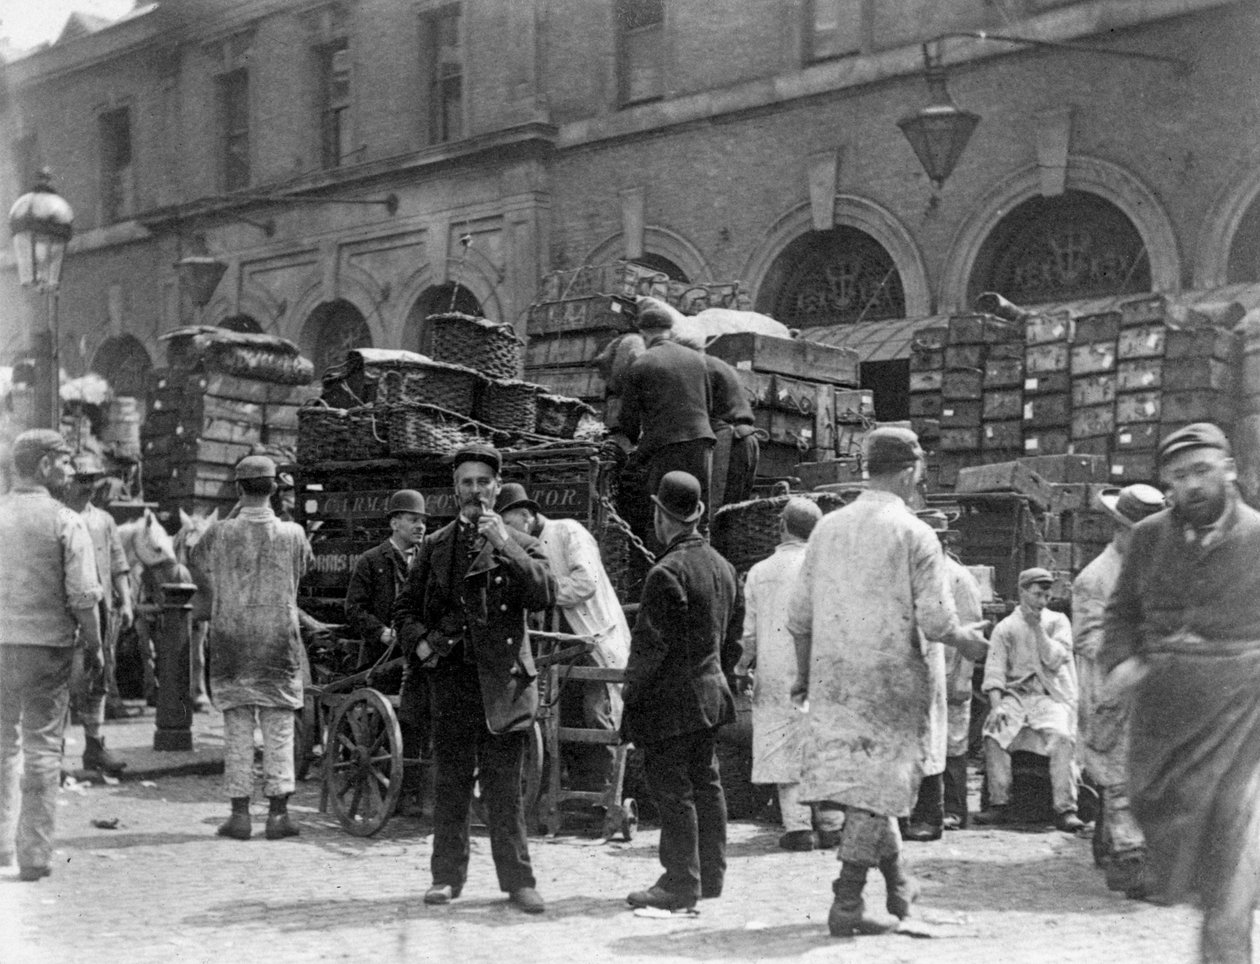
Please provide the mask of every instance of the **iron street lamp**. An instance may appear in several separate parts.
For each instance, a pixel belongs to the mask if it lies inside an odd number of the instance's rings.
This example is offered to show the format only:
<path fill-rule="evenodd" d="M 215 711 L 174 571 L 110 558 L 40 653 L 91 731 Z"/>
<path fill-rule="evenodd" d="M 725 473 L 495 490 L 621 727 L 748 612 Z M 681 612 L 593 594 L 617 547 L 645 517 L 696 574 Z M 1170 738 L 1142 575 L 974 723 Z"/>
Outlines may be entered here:
<path fill-rule="evenodd" d="M 45 333 L 35 333 L 36 357 L 41 365 L 46 359 L 52 366 L 38 389 L 44 396 L 36 414 L 53 430 L 60 429 L 60 377 L 58 305 L 58 291 L 65 252 L 73 231 L 74 210 L 52 187 L 50 172 L 45 168 L 39 174 L 32 190 L 18 198 L 9 211 L 9 226 L 13 239 L 19 282 L 23 287 L 34 287 L 45 295 L 48 325 Z M 51 342 L 46 348 L 38 343 L 46 340 Z"/>
<path fill-rule="evenodd" d="M 930 103 L 918 111 L 904 116 L 897 122 L 932 182 L 939 189 L 952 172 L 981 118 L 978 114 L 957 107 L 948 93 L 941 49 L 945 40 L 955 38 L 997 42 L 1027 47 L 1056 49 L 1144 60 L 1174 65 L 1184 71 L 1189 67 L 1188 62 L 1180 58 L 1156 54 L 977 32 L 952 32 L 937 36 L 922 44 L 925 80 L 929 91 Z"/>

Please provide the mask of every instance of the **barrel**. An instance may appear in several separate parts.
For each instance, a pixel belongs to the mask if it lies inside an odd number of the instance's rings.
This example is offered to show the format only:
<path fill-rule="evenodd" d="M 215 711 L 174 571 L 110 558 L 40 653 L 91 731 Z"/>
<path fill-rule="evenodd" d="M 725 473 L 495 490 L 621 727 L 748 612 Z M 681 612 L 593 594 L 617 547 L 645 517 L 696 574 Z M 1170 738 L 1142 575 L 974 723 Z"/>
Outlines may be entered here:
<path fill-rule="evenodd" d="M 141 454 L 140 429 L 143 418 L 142 408 L 137 398 L 126 396 L 118 396 L 109 405 L 107 422 L 102 432 L 102 440 L 108 448 L 117 455 L 138 460 Z"/>

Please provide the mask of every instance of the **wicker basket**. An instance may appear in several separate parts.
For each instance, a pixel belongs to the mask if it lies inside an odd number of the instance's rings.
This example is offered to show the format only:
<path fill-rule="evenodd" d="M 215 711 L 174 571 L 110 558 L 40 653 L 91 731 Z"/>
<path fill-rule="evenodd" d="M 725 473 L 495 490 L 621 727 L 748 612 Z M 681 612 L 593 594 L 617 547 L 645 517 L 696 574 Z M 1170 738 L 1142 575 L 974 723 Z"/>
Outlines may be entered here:
<path fill-rule="evenodd" d="M 503 379 L 518 379 L 523 372 L 524 354 L 524 343 L 515 333 L 510 325 L 497 323 L 456 312 L 428 316 L 427 321 L 432 324 L 432 356 L 438 360 L 471 368 L 490 378 Z"/>
<path fill-rule="evenodd" d="M 723 506 L 714 515 L 711 538 L 713 546 L 741 573 L 772 554 L 779 541 L 779 528 L 780 514 L 790 498 L 798 497 L 814 501 L 825 514 L 841 507 L 851 501 L 851 497 L 831 492 L 810 492 L 759 499 Z"/>
<path fill-rule="evenodd" d="M 526 382 L 514 380 L 491 380 L 484 385 L 478 402 L 476 418 L 480 421 L 510 434 L 533 433 L 535 429 L 538 396 L 540 392 L 539 386 Z"/>
<path fill-rule="evenodd" d="M 343 453 L 338 455 L 338 459 L 348 461 L 360 461 L 386 458 L 389 454 L 390 407 L 379 405 L 352 408 L 346 412 L 347 436 Z"/>
<path fill-rule="evenodd" d="M 457 413 L 444 411 L 438 407 L 411 403 L 396 405 L 391 409 L 389 419 L 389 453 L 394 457 L 421 455 L 449 455 L 461 447 L 476 441 L 488 441 L 478 429 Z"/>
<path fill-rule="evenodd" d="M 534 430 L 537 434 L 556 438 L 573 439 L 583 415 L 594 417 L 596 413 L 594 409 L 579 399 L 542 393 L 538 393 L 536 401 L 536 417 Z"/>
<path fill-rule="evenodd" d="M 437 362 L 429 362 L 396 367 L 382 372 L 377 383 L 376 398 L 378 402 L 387 405 L 410 403 L 434 405 L 463 414 L 472 414 L 475 408 L 479 384 L 484 380 L 477 372 L 467 367 Z"/>
<path fill-rule="evenodd" d="M 300 356 L 292 356 L 255 347 L 215 343 L 211 345 L 203 356 L 202 362 L 206 370 L 216 371 L 249 379 L 283 384 L 298 385 L 310 384 L 314 377 L 314 366 L 310 360 Z"/>
<path fill-rule="evenodd" d="M 297 456 L 299 462 L 308 463 L 341 459 L 349 438 L 348 414 L 346 410 L 331 407 L 320 400 L 314 399 L 300 406 L 297 413 L 298 417 Z"/>

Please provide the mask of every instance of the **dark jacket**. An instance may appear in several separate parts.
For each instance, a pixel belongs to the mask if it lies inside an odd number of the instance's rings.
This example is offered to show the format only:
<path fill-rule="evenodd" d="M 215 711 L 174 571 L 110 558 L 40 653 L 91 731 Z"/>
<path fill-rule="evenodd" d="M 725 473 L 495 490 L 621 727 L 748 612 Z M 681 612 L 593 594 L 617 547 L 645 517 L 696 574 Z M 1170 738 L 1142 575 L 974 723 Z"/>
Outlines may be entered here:
<path fill-rule="evenodd" d="M 1107 671 L 1159 640 L 1186 630 L 1210 642 L 1260 640 L 1260 514 L 1232 495 L 1215 538 L 1205 549 L 1187 544 L 1185 525 L 1172 508 L 1140 521 L 1133 529 L 1131 545 L 1125 554 L 1117 584 L 1107 603 L 1100 662 Z"/>
<path fill-rule="evenodd" d="M 711 398 L 711 407 L 710 414 L 712 419 L 730 425 L 754 425 L 754 417 L 749 399 L 736 370 L 723 360 L 705 353 L 704 358 L 707 371 Z"/>
<path fill-rule="evenodd" d="M 345 613 L 347 621 L 356 634 L 373 647 L 379 646 L 382 631 L 390 625 L 396 592 L 396 579 L 405 576 L 403 559 L 390 541 L 386 541 L 363 553 L 356 562 L 350 578 L 345 601 Z"/>
<path fill-rule="evenodd" d="M 639 453 L 645 457 L 665 445 L 699 439 L 713 440 L 715 436 L 709 425 L 710 395 L 708 376 L 703 354 L 673 341 L 665 340 L 653 345 L 633 362 L 625 376 L 617 428 L 633 442 L 637 440 Z"/>
<path fill-rule="evenodd" d="M 510 541 L 499 551 L 486 542 L 463 574 L 452 571 L 457 520 L 425 537 L 402 595 L 395 604 L 394 616 L 404 651 L 412 651 L 423 637 L 439 650 L 451 647 L 438 666 L 470 656 L 477 668 L 487 726 L 493 734 L 525 729 L 531 725 L 538 708 L 536 676 L 526 624 L 527 613 L 554 605 L 555 582 L 536 540 L 509 528 Z M 463 580 L 466 606 L 460 606 L 456 580 Z"/>
<path fill-rule="evenodd" d="M 712 548 L 703 536 L 693 533 L 673 541 L 647 576 L 631 643 L 624 690 L 623 734 L 637 744 L 649 743 L 721 725 L 734 719 L 734 701 L 726 680 L 742 653 L 743 597 L 733 566 Z"/>

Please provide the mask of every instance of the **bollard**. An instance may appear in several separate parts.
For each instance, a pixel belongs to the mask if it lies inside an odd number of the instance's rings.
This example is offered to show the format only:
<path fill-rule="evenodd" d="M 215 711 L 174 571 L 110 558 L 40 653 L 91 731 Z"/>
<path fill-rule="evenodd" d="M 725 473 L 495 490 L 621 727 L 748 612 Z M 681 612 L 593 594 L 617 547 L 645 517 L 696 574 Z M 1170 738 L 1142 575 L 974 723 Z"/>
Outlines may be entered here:
<path fill-rule="evenodd" d="M 161 630 L 157 641 L 158 699 L 154 745 L 155 751 L 187 751 L 193 749 L 191 724 L 193 712 L 189 694 L 190 684 L 190 653 L 192 598 L 197 589 L 193 583 L 162 583 L 162 597 Z"/>

